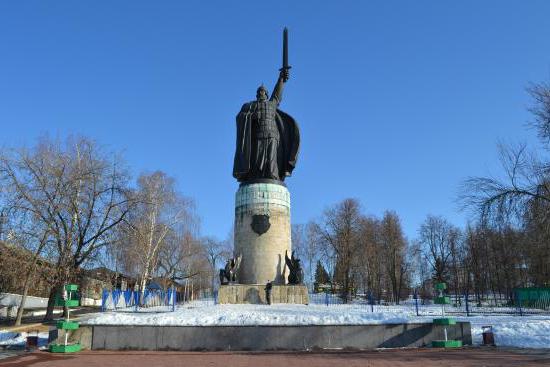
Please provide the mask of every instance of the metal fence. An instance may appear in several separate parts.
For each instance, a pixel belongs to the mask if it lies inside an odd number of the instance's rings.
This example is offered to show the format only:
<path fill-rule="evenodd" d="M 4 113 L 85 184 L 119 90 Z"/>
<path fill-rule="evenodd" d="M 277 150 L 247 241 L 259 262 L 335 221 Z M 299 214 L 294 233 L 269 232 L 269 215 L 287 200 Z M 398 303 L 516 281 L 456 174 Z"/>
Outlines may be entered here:
<path fill-rule="evenodd" d="M 518 288 L 514 290 L 514 295 L 517 302 L 518 307 L 522 310 L 536 309 L 539 310 L 546 310 L 550 312 L 550 288 Z"/>
<path fill-rule="evenodd" d="M 215 304 L 215 298 L 209 290 L 198 290 L 186 289 L 182 291 L 178 291 L 174 288 L 168 288 L 167 290 L 157 289 L 146 289 L 143 293 L 138 290 L 126 289 L 127 290 L 113 289 L 104 289 L 102 293 L 101 311 L 150 312 L 164 312 L 175 311 L 176 306 L 192 302 L 196 303 L 197 306 L 211 304 Z"/>
<path fill-rule="evenodd" d="M 462 316 L 489 315 L 550 315 L 550 293 L 540 293 L 536 296 L 531 293 L 527 296 L 528 292 L 522 289 L 514 291 L 514 296 L 512 300 L 502 295 L 484 295 L 484 297 L 476 297 L 467 294 L 459 296 L 450 295 L 451 304 L 445 306 L 446 313 Z M 330 306 L 347 306 L 363 308 L 368 312 L 387 313 L 403 312 L 419 316 L 429 316 L 441 313 L 441 306 L 433 304 L 432 299 L 422 299 L 415 294 L 411 295 L 408 299 L 400 300 L 399 304 L 375 298 L 370 294 L 356 296 L 346 302 L 339 295 L 328 293 L 310 293 L 309 298 L 310 304 Z"/>
<path fill-rule="evenodd" d="M 181 291 L 171 288 L 166 290 L 154 289 L 146 289 L 143 293 L 129 289 L 123 291 L 119 289 L 109 290 L 103 290 L 101 306 L 101 311 L 150 312 L 167 312 L 174 311 L 178 305 L 190 304 L 195 307 L 211 306 L 217 304 L 217 291 L 205 290 L 195 290 L 186 287 Z M 449 295 L 452 303 L 445 306 L 445 313 L 460 316 L 493 315 L 550 315 L 550 292 L 545 289 L 536 293 L 531 289 L 517 289 L 512 300 L 504 295 L 486 295 L 482 297 L 471 295 Z M 366 312 L 377 313 L 402 313 L 419 316 L 429 316 L 441 314 L 441 306 L 433 304 L 432 299 L 422 299 L 414 294 L 403 300 L 400 300 L 399 304 L 375 298 L 370 292 L 365 295 L 357 295 L 346 302 L 338 294 L 326 293 L 309 293 L 309 305 L 332 307 L 332 306 L 360 308 Z"/>

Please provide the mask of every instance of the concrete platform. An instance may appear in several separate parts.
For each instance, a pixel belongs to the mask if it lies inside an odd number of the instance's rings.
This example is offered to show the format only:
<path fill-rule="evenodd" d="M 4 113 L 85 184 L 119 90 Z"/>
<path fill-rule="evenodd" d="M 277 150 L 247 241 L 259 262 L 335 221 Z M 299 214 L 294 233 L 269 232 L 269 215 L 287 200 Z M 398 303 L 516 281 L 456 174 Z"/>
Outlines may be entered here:
<path fill-rule="evenodd" d="M 190 351 L 262 351 L 285 350 L 300 351 L 318 349 L 358 349 L 415 347 L 430 346 L 432 341 L 443 338 L 443 327 L 426 323 L 400 324 L 361 325 L 338 325 L 278 326 L 167 326 L 81 325 L 78 334 L 71 335 L 70 341 L 81 343 L 83 349 L 104 350 L 167 350 Z M 470 322 L 460 322 L 452 327 L 447 327 L 449 338 L 463 341 L 463 345 L 472 345 Z"/>
<path fill-rule="evenodd" d="M 241 304 L 245 303 L 254 304 L 266 304 L 265 291 L 265 284 L 261 285 L 257 284 L 232 284 L 220 286 L 218 293 L 218 303 L 223 304 Z M 307 286 L 303 285 L 273 285 L 272 290 L 271 299 L 272 303 L 308 304 L 309 302 Z"/>

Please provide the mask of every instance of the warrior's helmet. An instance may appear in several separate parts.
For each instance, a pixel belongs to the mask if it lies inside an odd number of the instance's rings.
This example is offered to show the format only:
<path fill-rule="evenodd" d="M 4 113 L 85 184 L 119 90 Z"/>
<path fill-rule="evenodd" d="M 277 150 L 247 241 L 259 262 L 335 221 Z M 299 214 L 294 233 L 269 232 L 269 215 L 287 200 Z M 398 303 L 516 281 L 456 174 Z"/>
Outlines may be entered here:
<path fill-rule="evenodd" d="M 260 92 L 263 91 L 264 91 L 266 98 L 266 99 L 269 98 L 269 94 L 268 91 L 263 84 L 257 89 L 257 93 L 256 96 L 258 100 L 260 96 Z"/>

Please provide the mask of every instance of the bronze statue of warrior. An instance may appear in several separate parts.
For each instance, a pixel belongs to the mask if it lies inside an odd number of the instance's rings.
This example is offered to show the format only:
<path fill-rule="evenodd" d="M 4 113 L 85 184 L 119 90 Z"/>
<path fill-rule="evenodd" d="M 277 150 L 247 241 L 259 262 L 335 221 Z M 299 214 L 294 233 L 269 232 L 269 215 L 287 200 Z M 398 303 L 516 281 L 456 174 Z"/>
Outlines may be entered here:
<path fill-rule="evenodd" d="M 252 181 L 258 179 L 267 179 L 282 181 L 291 174 L 295 167 L 298 155 L 300 140 L 299 129 L 295 120 L 289 115 L 277 108 L 281 104 L 284 85 L 289 78 L 287 31 L 285 28 L 283 47 L 283 66 L 280 70 L 280 74 L 272 94 L 270 98 L 266 88 L 262 85 L 257 89 L 256 100 L 244 104 L 236 117 L 237 127 L 237 135 L 236 150 L 234 159 L 233 176 L 240 182 Z"/>

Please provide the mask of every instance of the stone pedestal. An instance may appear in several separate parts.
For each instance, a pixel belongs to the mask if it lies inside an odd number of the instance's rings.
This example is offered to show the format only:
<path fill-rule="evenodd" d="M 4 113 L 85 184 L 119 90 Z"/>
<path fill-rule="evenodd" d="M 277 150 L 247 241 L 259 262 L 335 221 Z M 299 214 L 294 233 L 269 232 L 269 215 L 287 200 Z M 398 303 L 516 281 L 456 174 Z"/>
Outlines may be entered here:
<path fill-rule="evenodd" d="M 242 255 L 242 260 L 237 275 L 237 281 L 241 284 L 254 284 L 265 285 L 269 281 L 279 284 L 286 284 L 287 270 L 285 275 L 285 251 L 291 252 L 290 198 L 289 192 L 285 186 L 273 183 L 253 183 L 240 186 L 236 194 L 234 235 L 235 255 Z"/>
<path fill-rule="evenodd" d="M 223 304 L 241 304 L 245 303 L 254 304 L 266 304 L 265 284 L 231 284 L 219 286 L 218 295 L 218 303 Z M 306 285 L 273 285 L 271 293 L 271 299 L 272 303 L 308 304 L 308 293 Z"/>

